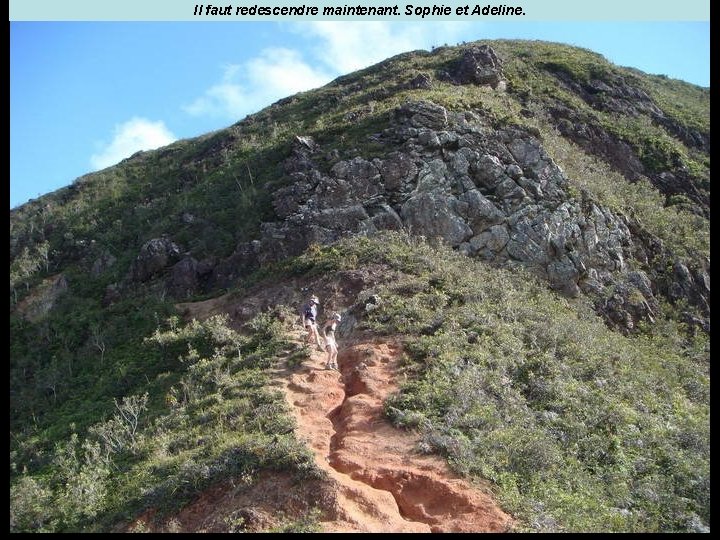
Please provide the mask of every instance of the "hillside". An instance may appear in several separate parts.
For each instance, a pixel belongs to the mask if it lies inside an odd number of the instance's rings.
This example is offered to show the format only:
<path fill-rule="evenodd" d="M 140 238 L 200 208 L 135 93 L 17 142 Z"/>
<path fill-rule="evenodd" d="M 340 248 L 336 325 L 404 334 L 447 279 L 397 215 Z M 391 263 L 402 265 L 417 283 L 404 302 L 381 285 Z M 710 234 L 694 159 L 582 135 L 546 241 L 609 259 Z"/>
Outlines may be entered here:
<path fill-rule="evenodd" d="M 402 54 L 318 89 L 286 98 L 226 129 L 132 156 L 114 167 L 79 178 L 73 184 L 10 211 L 11 531 L 207 530 L 224 531 L 386 530 L 677 531 L 709 531 L 709 218 L 709 90 L 610 64 L 592 51 L 545 42 L 491 41 Z M 323 314 L 341 311 L 339 375 L 319 370 L 323 355 L 302 345 L 295 311 L 310 290 L 321 296 Z M 364 421 L 337 415 L 357 408 L 371 412 Z M 328 410 L 306 410 L 304 393 Z M 448 496 L 417 500 L 429 490 Z"/>

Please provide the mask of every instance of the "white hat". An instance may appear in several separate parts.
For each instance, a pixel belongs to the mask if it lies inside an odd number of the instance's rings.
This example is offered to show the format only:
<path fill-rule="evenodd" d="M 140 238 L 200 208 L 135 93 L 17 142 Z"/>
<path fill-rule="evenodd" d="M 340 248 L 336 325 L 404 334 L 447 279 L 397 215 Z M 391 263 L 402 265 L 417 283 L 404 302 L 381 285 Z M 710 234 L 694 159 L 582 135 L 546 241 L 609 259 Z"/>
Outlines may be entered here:
<path fill-rule="evenodd" d="M 319 304 L 319 300 L 317 296 L 313 295 L 310 299 L 310 301 L 314 303 Z"/>
<path fill-rule="evenodd" d="M 333 316 L 334 319 L 339 322 L 342 320 L 341 315 L 337 313 L 334 313 Z"/>

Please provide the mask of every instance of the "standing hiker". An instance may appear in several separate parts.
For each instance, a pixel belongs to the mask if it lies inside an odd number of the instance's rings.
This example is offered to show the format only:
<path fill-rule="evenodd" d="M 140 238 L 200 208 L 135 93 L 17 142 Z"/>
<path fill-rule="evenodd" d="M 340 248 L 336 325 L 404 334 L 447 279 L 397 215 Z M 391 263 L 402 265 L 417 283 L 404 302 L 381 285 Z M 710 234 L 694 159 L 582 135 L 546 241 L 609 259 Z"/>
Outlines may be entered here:
<path fill-rule="evenodd" d="M 334 313 L 332 317 L 328 319 L 323 328 L 323 334 L 325 338 L 326 348 L 328 355 L 325 369 L 332 369 L 338 371 L 337 358 L 338 352 L 337 343 L 335 337 L 335 332 L 337 325 L 341 320 L 340 314 Z"/>
<path fill-rule="evenodd" d="M 306 339 L 307 343 L 315 342 L 319 350 L 323 350 L 321 344 L 316 322 L 317 312 L 317 307 L 319 304 L 319 300 L 317 296 L 313 295 L 303 306 L 301 310 L 301 323 L 308 333 Z"/>

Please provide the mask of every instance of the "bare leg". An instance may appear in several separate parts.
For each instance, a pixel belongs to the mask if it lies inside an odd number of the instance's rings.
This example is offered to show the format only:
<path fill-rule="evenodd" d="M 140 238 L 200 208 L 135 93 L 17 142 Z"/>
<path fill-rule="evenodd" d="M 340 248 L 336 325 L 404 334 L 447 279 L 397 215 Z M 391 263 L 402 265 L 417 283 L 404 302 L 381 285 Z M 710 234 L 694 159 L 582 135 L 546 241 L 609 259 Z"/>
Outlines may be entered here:
<path fill-rule="evenodd" d="M 311 328 L 313 328 L 314 338 L 315 338 L 315 342 L 319 350 L 324 350 L 321 345 L 319 333 L 316 325 L 315 325 Z"/>

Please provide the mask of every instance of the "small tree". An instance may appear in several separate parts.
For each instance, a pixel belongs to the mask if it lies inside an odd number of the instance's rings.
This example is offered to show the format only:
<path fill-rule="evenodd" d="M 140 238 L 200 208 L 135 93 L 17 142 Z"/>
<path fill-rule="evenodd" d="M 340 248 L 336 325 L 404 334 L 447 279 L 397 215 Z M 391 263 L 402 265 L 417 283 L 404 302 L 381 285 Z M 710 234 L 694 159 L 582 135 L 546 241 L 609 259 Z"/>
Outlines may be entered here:
<path fill-rule="evenodd" d="M 104 335 L 100 329 L 99 325 L 93 325 L 91 329 L 91 342 L 94 347 L 98 349 L 101 354 L 101 365 L 105 364 L 104 363 L 104 354 L 106 349 L 106 345 L 104 339 Z"/>

